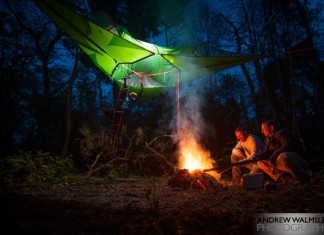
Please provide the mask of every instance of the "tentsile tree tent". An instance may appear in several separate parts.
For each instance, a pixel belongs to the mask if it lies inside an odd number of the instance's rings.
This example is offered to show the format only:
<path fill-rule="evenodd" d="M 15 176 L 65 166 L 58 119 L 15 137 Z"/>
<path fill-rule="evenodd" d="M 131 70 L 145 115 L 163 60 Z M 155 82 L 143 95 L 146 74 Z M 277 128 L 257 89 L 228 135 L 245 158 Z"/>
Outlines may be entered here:
<path fill-rule="evenodd" d="M 127 84 L 130 90 L 137 92 L 141 89 L 140 84 L 142 80 L 145 91 L 143 97 L 145 99 L 162 92 L 167 88 L 178 86 L 177 85 L 178 76 L 180 83 L 189 81 L 209 75 L 221 70 L 262 58 L 264 56 L 256 55 L 209 56 L 200 56 L 195 47 L 187 47 L 173 48 L 163 47 L 136 39 L 124 28 L 116 25 L 107 17 L 103 17 L 103 13 L 91 13 L 83 15 L 55 0 L 33 0 L 40 9 L 49 17 L 70 37 L 75 41 L 78 45 L 90 58 L 93 61 L 94 65 L 98 67 L 120 86 L 122 86 L 124 77 L 129 77 Z"/>

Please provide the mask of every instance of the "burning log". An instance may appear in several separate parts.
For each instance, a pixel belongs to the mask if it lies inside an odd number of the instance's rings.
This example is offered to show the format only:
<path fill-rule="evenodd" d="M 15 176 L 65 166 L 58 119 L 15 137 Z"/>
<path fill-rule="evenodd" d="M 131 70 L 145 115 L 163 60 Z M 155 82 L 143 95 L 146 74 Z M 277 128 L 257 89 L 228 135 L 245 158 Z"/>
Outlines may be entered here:
<path fill-rule="evenodd" d="M 263 177 L 263 173 L 255 173 L 253 174 L 245 174 L 243 177 L 243 188 L 248 189 L 254 189 L 263 187 L 263 182 L 264 178 Z M 234 163 L 225 164 L 225 165 L 213 168 L 203 170 L 203 172 L 215 171 L 221 174 L 235 167 L 243 166 L 251 163 L 255 163 L 260 160 L 256 159 L 246 159 L 238 162 Z"/>
<path fill-rule="evenodd" d="M 203 172 L 215 171 L 221 174 L 231 169 L 236 166 L 243 166 L 248 164 L 257 162 L 259 160 L 253 159 L 247 159 L 234 163 L 229 163 L 222 166 L 214 167 L 215 168 L 204 169 Z"/>
<path fill-rule="evenodd" d="M 168 185 L 172 187 L 178 187 L 184 189 L 189 189 L 191 188 L 205 190 L 211 189 L 222 190 L 224 189 L 224 186 L 220 183 L 212 176 L 211 175 L 200 170 L 195 170 L 191 172 L 187 169 L 181 169 L 177 171 L 177 173 L 168 181 Z"/>

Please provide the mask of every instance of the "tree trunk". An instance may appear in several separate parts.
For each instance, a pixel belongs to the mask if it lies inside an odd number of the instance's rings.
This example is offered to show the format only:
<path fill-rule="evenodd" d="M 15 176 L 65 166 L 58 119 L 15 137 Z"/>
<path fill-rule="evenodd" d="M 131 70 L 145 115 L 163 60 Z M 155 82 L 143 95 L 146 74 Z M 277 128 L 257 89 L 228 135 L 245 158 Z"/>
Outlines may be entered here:
<path fill-rule="evenodd" d="M 78 49 L 77 50 L 73 67 L 73 70 L 69 80 L 67 93 L 66 100 L 66 123 L 65 134 L 65 138 L 61 155 L 63 157 L 68 155 L 71 137 L 72 123 L 72 104 L 73 86 L 74 82 L 76 79 L 78 75 L 78 66 L 81 55 L 82 52 Z"/>

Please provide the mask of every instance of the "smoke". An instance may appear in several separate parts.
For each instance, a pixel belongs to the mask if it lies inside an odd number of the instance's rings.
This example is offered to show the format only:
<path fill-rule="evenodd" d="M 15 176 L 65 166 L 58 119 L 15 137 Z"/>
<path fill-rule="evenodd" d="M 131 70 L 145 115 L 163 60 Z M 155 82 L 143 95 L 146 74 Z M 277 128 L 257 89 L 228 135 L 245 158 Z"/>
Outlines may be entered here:
<path fill-rule="evenodd" d="M 178 117 L 178 127 L 180 132 L 180 136 L 184 137 L 189 135 L 199 142 L 200 142 L 202 136 L 205 131 L 206 127 L 205 123 L 202 117 L 202 111 L 204 104 L 204 100 L 202 94 L 198 94 L 197 86 L 193 86 L 189 87 L 186 87 L 180 90 L 180 114 L 179 116 L 175 115 L 175 117 Z"/>
<path fill-rule="evenodd" d="M 176 132 L 174 140 L 178 148 L 179 168 L 185 168 L 191 170 L 208 168 L 213 167 L 213 161 L 209 150 L 205 148 L 202 141 L 210 129 L 208 124 L 206 124 L 202 114 L 205 106 L 205 96 L 199 88 L 199 81 L 197 80 L 180 87 L 179 99 L 180 107 L 177 109 L 177 102 L 173 102 L 175 106 L 173 109 L 174 113 L 173 118 L 169 126 L 177 129 L 172 131 Z"/>

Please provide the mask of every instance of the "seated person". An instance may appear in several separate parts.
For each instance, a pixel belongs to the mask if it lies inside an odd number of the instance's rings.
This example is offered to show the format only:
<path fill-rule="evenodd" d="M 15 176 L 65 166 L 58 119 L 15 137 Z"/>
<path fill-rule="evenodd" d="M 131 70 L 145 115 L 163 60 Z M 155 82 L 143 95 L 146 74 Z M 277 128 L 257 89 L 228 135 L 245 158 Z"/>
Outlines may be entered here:
<path fill-rule="evenodd" d="M 302 151 L 300 142 L 290 131 L 285 129 L 277 130 L 275 123 L 272 121 L 263 121 L 261 125 L 261 130 L 265 137 L 265 144 L 266 148 L 262 153 L 255 156 L 256 160 L 261 160 L 257 162 L 259 169 L 266 173 L 274 182 L 278 182 L 279 178 L 285 173 L 288 173 L 299 182 L 303 184 L 310 182 L 310 178 L 307 172 L 310 168 L 310 165 L 307 160 L 302 157 Z"/>
<path fill-rule="evenodd" d="M 231 163 L 235 163 L 242 160 L 249 159 L 250 159 L 255 156 L 255 154 L 262 152 L 264 149 L 264 145 L 262 141 L 258 136 L 248 133 L 247 129 L 246 129 L 242 127 L 239 127 L 235 129 L 234 133 L 238 140 L 238 141 L 235 147 L 233 148 L 231 158 Z M 242 179 L 243 173 L 242 168 L 246 168 L 250 170 L 250 174 L 258 172 L 259 170 L 256 164 L 252 163 L 240 167 L 236 166 L 235 165 L 232 169 L 232 173 L 233 183 L 238 184 L 242 181 Z"/>

